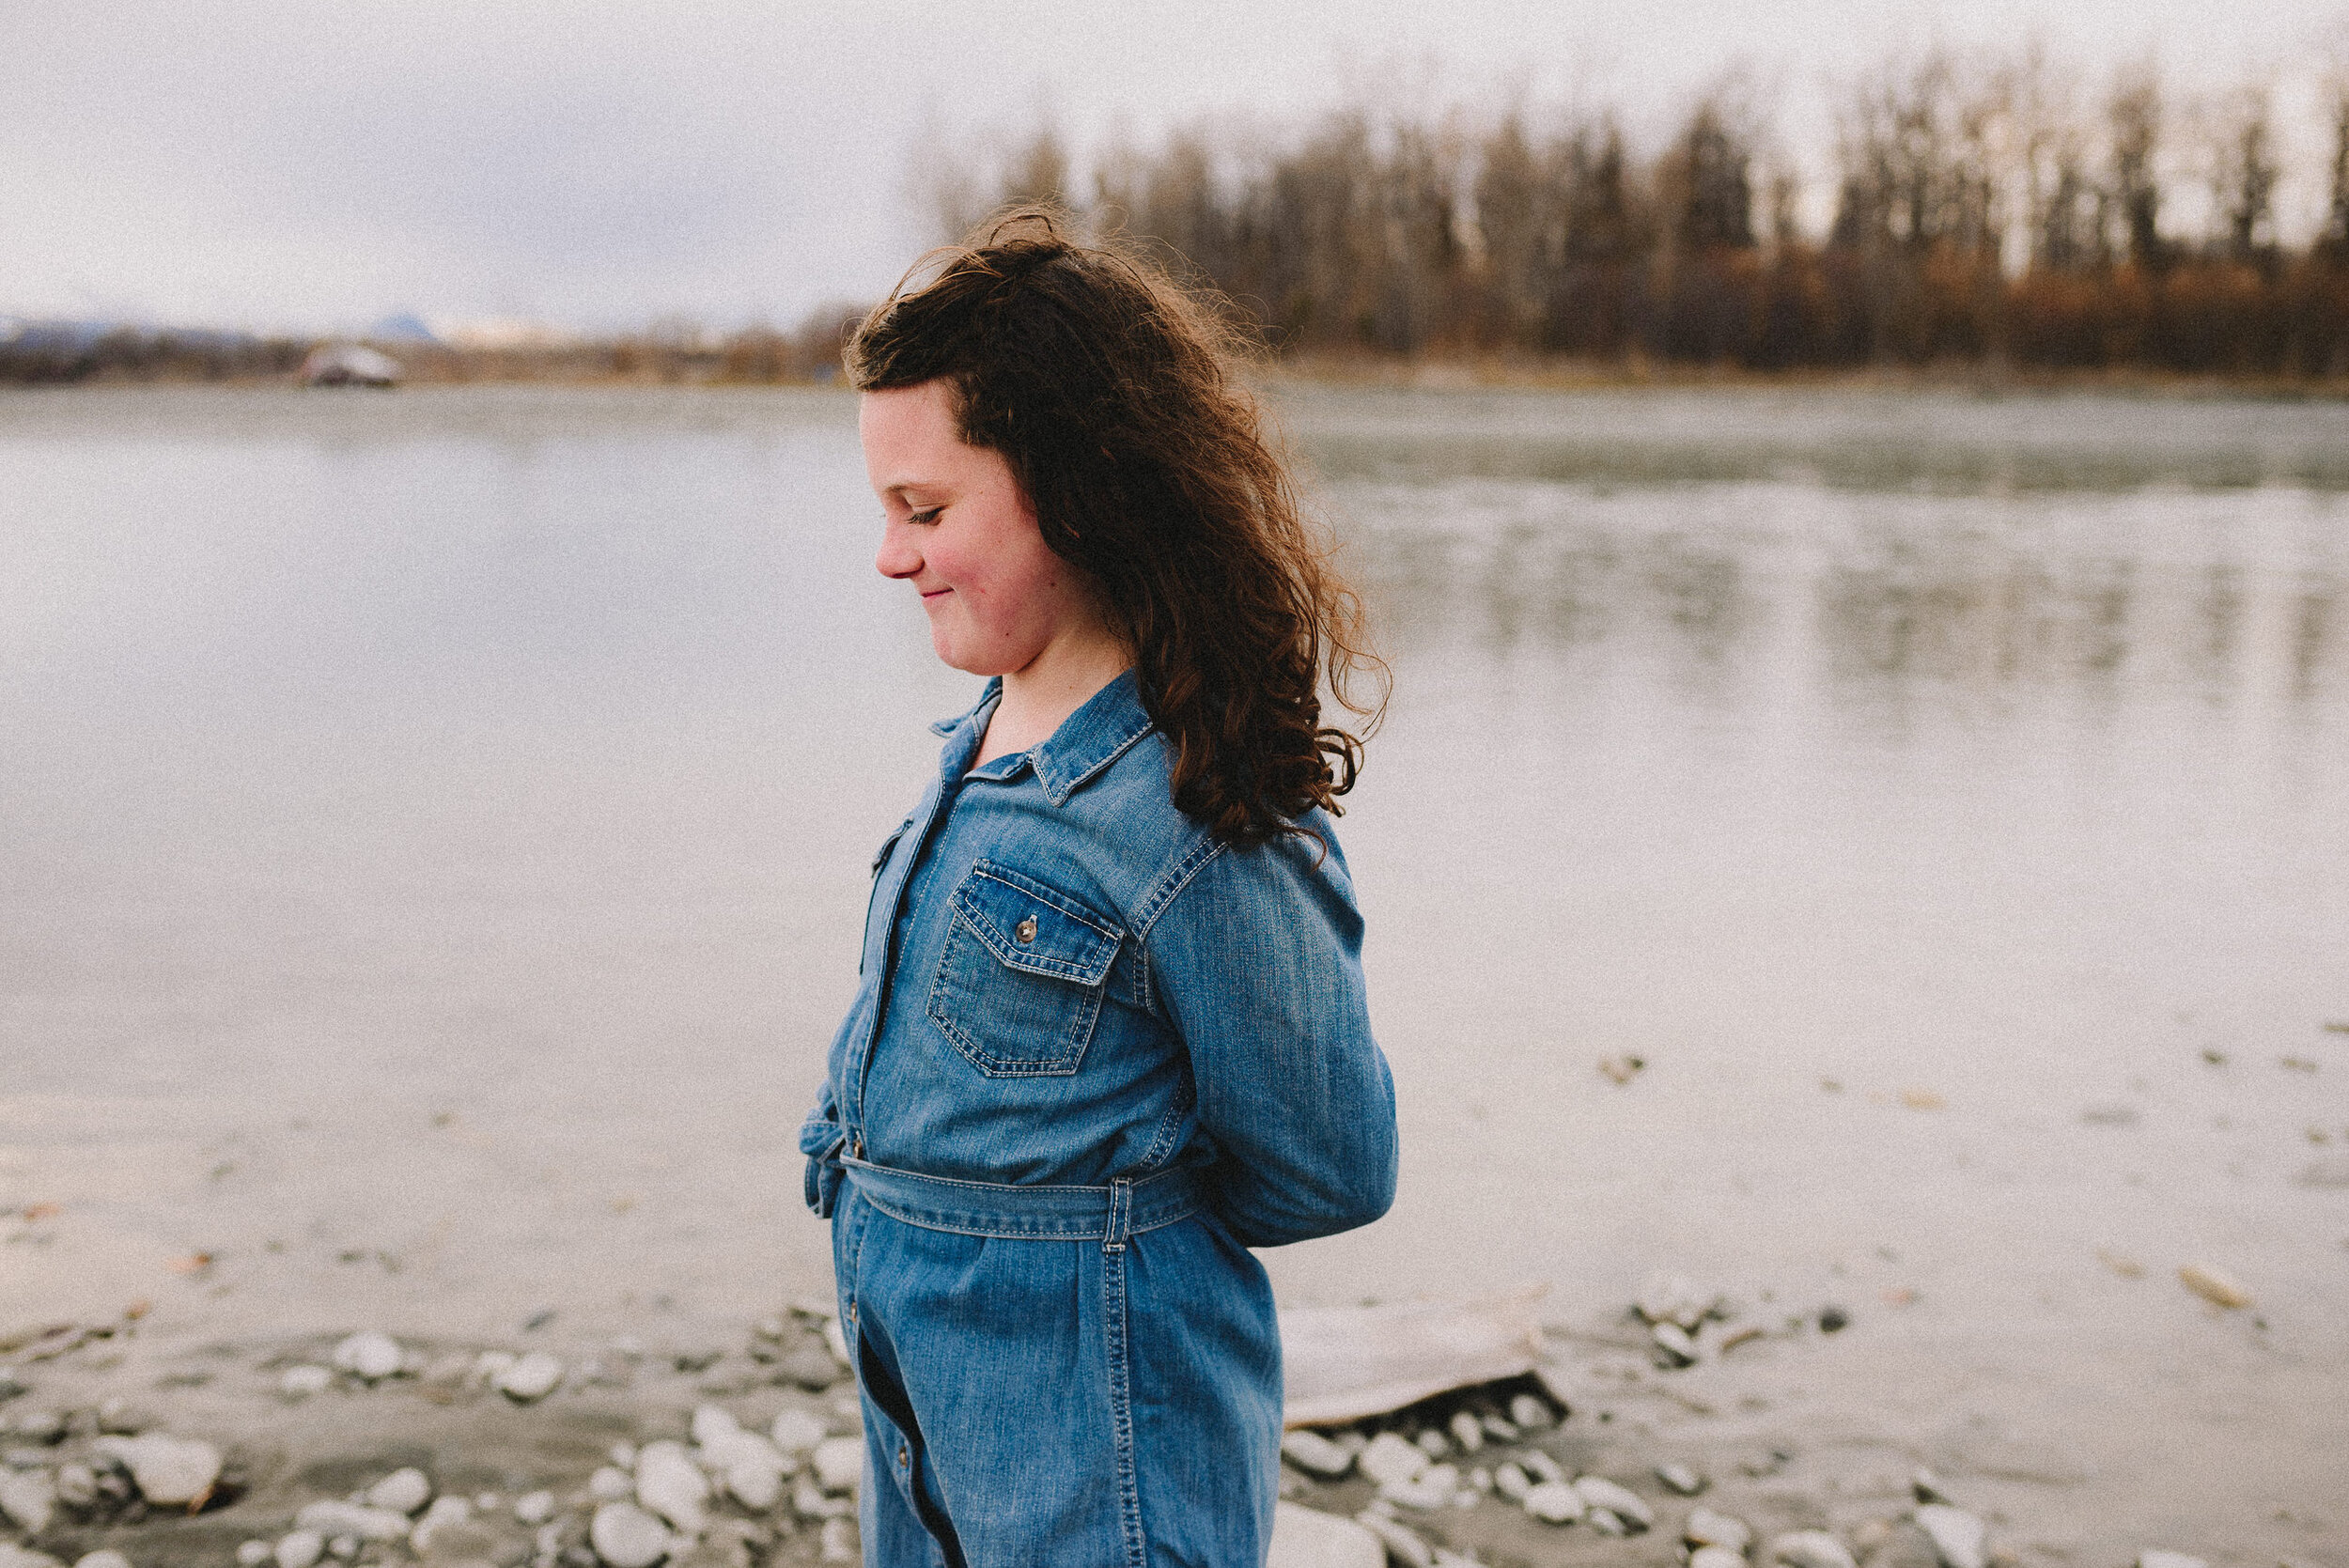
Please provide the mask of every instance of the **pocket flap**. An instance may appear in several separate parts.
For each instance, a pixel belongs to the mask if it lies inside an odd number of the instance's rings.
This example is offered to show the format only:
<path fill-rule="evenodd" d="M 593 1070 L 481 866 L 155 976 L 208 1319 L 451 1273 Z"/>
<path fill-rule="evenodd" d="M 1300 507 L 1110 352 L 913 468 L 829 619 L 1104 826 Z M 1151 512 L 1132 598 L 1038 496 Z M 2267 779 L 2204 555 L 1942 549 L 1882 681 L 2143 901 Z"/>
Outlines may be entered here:
<path fill-rule="evenodd" d="M 952 895 L 955 909 L 1005 966 L 1093 987 L 1103 983 L 1123 936 L 1121 928 L 1050 887 L 982 859 Z"/>

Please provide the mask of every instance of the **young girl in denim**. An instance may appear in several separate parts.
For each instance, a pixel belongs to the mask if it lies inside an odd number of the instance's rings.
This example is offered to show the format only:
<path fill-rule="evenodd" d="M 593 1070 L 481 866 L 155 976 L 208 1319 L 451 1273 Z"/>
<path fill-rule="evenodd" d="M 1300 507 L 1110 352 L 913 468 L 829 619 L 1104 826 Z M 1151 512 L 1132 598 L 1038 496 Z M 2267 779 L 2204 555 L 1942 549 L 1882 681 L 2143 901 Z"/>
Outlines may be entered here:
<path fill-rule="evenodd" d="M 953 253 L 867 317 L 848 350 L 869 477 L 887 517 L 878 567 L 920 595 L 940 658 L 988 681 L 970 710 L 942 723 L 940 770 L 875 858 L 858 996 L 832 1045 L 822 1095 L 801 1132 L 810 1207 L 832 1219 L 841 1315 L 863 1395 L 868 1469 L 860 1502 L 865 1560 L 876 1568 L 1260 1565 L 1274 1515 L 1282 1394 L 1280 1345 L 1268 1278 L 1248 1250 L 1333 1234 L 1377 1219 L 1393 1198 L 1397 1147 L 1391 1076 L 1368 1027 L 1359 954 L 1362 924 L 1330 820 L 1361 750 L 1320 708 L 1361 662 L 1352 598 L 1331 576 L 1211 318 L 1143 261 L 1067 240 L 1050 215 L 1024 214 Z"/>

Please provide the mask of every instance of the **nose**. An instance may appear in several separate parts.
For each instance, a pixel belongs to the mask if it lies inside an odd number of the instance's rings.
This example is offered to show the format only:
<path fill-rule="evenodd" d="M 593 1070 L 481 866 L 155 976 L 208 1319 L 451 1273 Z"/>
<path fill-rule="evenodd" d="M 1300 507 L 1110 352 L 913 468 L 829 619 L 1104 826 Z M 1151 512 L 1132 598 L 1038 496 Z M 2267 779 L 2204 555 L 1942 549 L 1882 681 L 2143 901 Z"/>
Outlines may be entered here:
<path fill-rule="evenodd" d="M 876 568 L 884 576 L 894 580 L 909 579 L 922 569 L 925 560 L 914 543 L 910 524 L 892 520 L 885 525 L 882 541 L 876 558 Z"/>

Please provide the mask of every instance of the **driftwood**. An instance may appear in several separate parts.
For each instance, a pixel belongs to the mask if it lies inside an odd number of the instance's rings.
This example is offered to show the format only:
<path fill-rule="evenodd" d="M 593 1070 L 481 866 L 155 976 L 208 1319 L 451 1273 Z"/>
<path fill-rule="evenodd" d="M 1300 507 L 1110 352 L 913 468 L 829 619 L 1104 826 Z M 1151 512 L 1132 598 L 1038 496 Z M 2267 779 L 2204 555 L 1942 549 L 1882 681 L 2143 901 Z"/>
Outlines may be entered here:
<path fill-rule="evenodd" d="M 1507 1295 L 1466 1300 L 1412 1301 L 1359 1308 L 1299 1308 L 1279 1314 L 1284 1368 L 1284 1422 L 1290 1427 L 1332 1425 L 1389 1412 L 1447 1391 L 1532 1374 L 1539 1364 L 1540 1330 L 1533 1309 L 1547 1288 L 1538 1285 Z"/>

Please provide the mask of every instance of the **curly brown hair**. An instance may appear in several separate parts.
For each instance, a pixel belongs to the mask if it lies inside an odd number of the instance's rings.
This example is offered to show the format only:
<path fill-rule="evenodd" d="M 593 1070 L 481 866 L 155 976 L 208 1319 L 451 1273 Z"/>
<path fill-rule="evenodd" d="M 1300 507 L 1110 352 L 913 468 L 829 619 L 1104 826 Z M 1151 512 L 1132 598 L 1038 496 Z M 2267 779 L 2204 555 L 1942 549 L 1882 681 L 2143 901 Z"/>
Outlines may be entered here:
<path fill-rule="evenodd" d="M 960 244 L 928 256 L 853 332 L 845 356 L 851 384 L 864 392 L 948 380 L 963 442 L 1001 454 L 1031 502 L 1047 546 L 1088 575 L 1133 651 L 1140 702 L 1173 749 L 1173 803 L 1229 845 L 1255 845 L 1290 831 L 1315 806 L 1338 815 L 1385 702 L 1386 670 L 1366 644 L 1360 600 L 1334 570 L 1328 531 L 1308 522 L 1288 467 L 1237 372 L 1253 354 L 1220 297 L 1184 289 L 1143 252 L 1113 239 L 1079 243 L 1065 214 L 1034 206 L 1000 213 Z M 1333 697 L 1361 722 L 1353 729 L 1322 723 L 1323 679 Z M 1380 689 L 1375 702 L 1357 702 L 1350 687 L 1367 671 Z"/>

